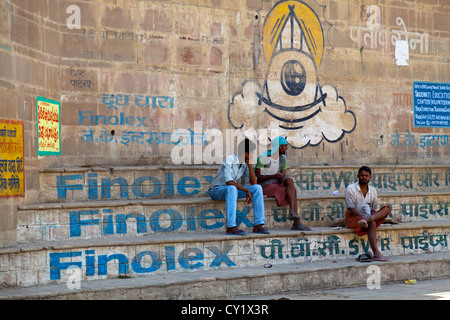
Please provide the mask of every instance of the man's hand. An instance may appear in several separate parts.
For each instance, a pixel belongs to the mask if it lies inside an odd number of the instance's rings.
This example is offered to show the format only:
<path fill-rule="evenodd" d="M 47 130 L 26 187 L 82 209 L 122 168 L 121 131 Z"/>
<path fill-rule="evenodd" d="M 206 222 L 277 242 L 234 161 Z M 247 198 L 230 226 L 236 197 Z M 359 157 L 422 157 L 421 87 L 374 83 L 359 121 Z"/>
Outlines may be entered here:
<path fill-rule="evenodd" d="M 248 166 L 250 159 L 250 154 L 246 152 L 245 153 L 244 159 L 245 163 L 247 163 Z"/>
<path fill-rule="evenodd" d="M 257 183 L 257 179 L 252 165 L 250 162 L 250 154 L 246 152 L 245 153 L 245 162 L 247 165 L 249 170 L 249 174 L 250 184 L 253 185 Z"/>
<path fill-rule="evenodd" d="M 283 174 L 279 172 L 280 173 L 275 174 L 275 177 L 280 184 L 283 180 L 284 179 L 284 175 Z"/>
<path fill-rule="evenodd" d="M 244 187 L 232 180 L 226 182 L 227 185 L 232 185 L 236 187 L 237 189 L 242 191 L 246 193 L 246 200 L 247 204 L 251 204 L 252 202 L 252 195 L 250 190 Z"/>
<path fill-rule="evenodd" d="M 250 190 L 246 189 L 246 200 L 247 204 L 251 204 L 252 202 L 252 195 Z"/>

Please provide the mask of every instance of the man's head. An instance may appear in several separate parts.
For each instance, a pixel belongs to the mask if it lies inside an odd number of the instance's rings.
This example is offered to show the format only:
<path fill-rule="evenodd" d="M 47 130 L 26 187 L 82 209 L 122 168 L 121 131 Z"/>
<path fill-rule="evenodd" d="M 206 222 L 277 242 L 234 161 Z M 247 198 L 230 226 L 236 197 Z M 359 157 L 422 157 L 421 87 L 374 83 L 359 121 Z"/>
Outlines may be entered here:
<path fill-rule="evenodd" d="M 276 136 L 271 142 L 271 148 L 270 152 L 272 156 L 274 154 L 278 151 L 279 151 L 279 154 L 285 155 L 287 148 L 288 150 L 288 145 L 286 139 L 280 136 Z"/>
<path fill-rule="evenodd" d="M 248 160 L 251 153 L 256 149 L 256 145 L 253 142 L 246 138 L 246 139 L 240 142 L 238 146 L 238 156 L 241 157 L 245 155 L 245 159 Z"/>
<path fill-rule="evenodd" d="M 371 169 L 367 166 L 362 166 L 358 171 L 358 176 L 359 184 L 362 185 L 366 185 L 370 182 L 372 173 Z"/>

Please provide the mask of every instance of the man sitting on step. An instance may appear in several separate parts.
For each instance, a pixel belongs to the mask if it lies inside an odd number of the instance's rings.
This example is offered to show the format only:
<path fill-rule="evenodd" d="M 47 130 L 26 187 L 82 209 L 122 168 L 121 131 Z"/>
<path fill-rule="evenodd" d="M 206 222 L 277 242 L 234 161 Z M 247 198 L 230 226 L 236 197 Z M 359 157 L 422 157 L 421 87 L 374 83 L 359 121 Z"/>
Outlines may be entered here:
<path fill-rule="evenodd" d="M 293 220 L 292 230 L 310 231 L 311 229 L 300 222 L 300 218 L 298 214 L 297 201 L 297 195 L 294 182 L 291 178 L 285 178 L 287 163 L 287 159 L 285 155 L 288 148 L 287 141 L 282 137 L 276 137 L 271 142 L 271 149 L 265 152 L 258 157 L 255 173 L 258 181 L 263 188 L 263 194 L 269 197 L 275 197 L 278 206 L 285 206 L 289 205 L 289 215 L 286 219 Z"/>
<path fill-rule="evenodd" d="M 377 247 L 376 238 L 376 230 L 380 224 L 384 221 L 389 214 L 391 210 L 388 206 L 383 206 L 380 210 L 376 211 L 378 207 L 378 199 L 376 189 L 369 185 L 371 178 L 372 171 L 369 167 L 363 166 L 358 171 L 358 178 L 359 182 L 349 185 L 346 190 L 345 199 L 347 210 L 345 213 L 347 227 L 355 230 L 356 233 L 360 236 L 368 234 L 368 239 L 374 255 L 374 260 L 381 261 L 391 261 L 390 259 L 383 256 Z"/>
<path fill-rule="evenodd" d="M 254 223 L 253 232 L 267 234 L 270 232 L 263 227 L 265 223 L 264 206 L 263 195 L 261 186 L 257 183 L 255 174 L 251 163 L 250 162 L 252 152 L 256 149 L 256 145 L 247 138 L 239 143 L 238 148 L 238 153 L 227 156 L 219 168 L 216 176 L 212 182 L 209 192 L 210 197 L 214 200 L 226 200 L 226 235 L 245 235 L 246 231 L 239 229 L 236 223 L 236 213 L 237 199 L 245 197 L 248 204 L 253 203 Z M 249 180 L 251 185 L 242 185 L 237 182 L 242 177 Z"/>

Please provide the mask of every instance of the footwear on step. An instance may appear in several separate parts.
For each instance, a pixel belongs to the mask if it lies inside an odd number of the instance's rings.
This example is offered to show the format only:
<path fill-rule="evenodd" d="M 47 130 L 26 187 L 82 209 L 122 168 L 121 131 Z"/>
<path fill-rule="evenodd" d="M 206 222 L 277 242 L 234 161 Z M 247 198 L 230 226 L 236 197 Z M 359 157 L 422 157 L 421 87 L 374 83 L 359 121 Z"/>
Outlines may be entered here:
<path fill-rule="evenodd" d="M 366 253 L 362 254 L 357 257 L 356 261 L 363 262 L 372 262 L 374 259 L 371 253 L 369 252 L 370 253 Z"/>
<path fill-rule="evenodd" d="M 268 230 L 264 228 L 260 228 L 256 230 L 253 230 L 253 233 L 262 234 L 270 234 L 270 230 L 269 232 Z"/>
<path fill-rule="evenodd" d="M 300 219 L 299 215 L 294 212 L 291 211 L 287 217 L 285 217 L 289 220 L 298 220 Z"/>
<path fill-rule="evenodd" d="M 247 232 L 243 230 L 237 228 L 229 231 L 227 229 L 226 235 L 243 235 L 247 234 Z"/>
<path fill-rule="evenodd" d="M 291 230 L 302 231 L 311 231 L 311 229 L 302 223 L 300 223 L 300 224 L 296 226 L 292 226 Z"/>

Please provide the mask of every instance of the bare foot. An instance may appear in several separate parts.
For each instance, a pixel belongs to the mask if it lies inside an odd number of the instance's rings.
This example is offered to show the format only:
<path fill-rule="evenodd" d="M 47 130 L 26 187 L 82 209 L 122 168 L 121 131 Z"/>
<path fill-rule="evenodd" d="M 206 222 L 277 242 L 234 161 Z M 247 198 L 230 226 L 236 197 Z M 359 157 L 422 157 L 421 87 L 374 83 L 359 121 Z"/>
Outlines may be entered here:
<path fill-rule="evenodd" d="M 367 228 L 368 228 L 368 224 L 366 220 L 364 219 L 362 219 L 357 222 L 357 223 L 360 227 Z"/>
<path fill-rule="evenodd" d="M 384 256 L 379 253 L 378 254 L 374 254 L 374 260 L 377 261 L 383 261 L 388 262 L 392 261 L 392 260 Z"/>

